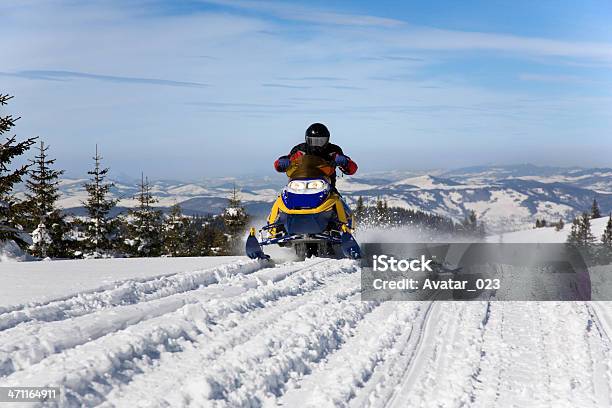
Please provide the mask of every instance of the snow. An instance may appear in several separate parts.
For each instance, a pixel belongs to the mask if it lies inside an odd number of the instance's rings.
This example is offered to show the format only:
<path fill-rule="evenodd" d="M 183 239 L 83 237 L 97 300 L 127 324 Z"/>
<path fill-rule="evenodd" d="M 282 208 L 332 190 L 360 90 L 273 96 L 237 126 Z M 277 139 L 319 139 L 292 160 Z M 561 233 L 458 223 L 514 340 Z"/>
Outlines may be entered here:
<path fill-rule="evenodd" d="M 43 262 L 0 263 L 0 309 L 4 306 L 29 302 L 42 302 L 80 292 L 87 292 L 102 287 L 112 287 L 118 282 L 130 279 L 141 279 L 155 276 L 168 275 L 200 270 L 238 260 L 241 257 L 212 257 L 208 258 L 148 258 L 114 259 L 71 260 Z"/>
<path fill-rule="evenodd" d="M 352 260 L 312 259 L 301 262 L 259 262 L 240 257 L 210 258 L 152 258 L 35 262 L 0 265 L 0 386 L 60 386 L 63 399 L 56 406 L 142 407 L 146 406 L 241 407 L 457 407 L 609 407 L 611 402 L 612 366 L 612 310 L 607 302 L 512 302 L 472 301 L 366 302 L 360 300 L 360 266 Z"/>
<path fill-rule="evenodd" d="M 485 201 L 467 202 L 464 203 L 465 208 L 472 210 L 476 213 L 478 219 L 485 222 L 488 228 L 497 229 L 497 225 L 520 224 L 525 224 L 525 220 L 531 219 L 532 215 L 527 207 L 522 206 L 523 201 L 528 198 L 527 196 L 512 190 L 492 190 L 490 200 Z"/>
<path fill-rule="evenodd" d="M 424 176 L 411 177 L 395 182 L 391 185 L 398 186 L 405 185 L 414 186 L 423 189 L 432 189 L 439 188 L 444 185 L 439 182 L 439 181 L 428 175 L 422 175 Z"/>
<path fill-rule="evenodd" d="M 555 227 L 531 228 L 501 234 L 491 235 L 486 238 L 487 242 L 522 243 L 565 243 L 571 229 L 571 222 L 565 222 L 563 230 L 557 231 Z M 608 216 L 591 220 L 591 229 L 595 237 L 599 240 L 603 234 L 608 221 Z"/>
<path fill-rule="evenodd" d="M 172 188 L 167 191 L 170 194 L 175 195 L 188 196 L 209 195 L 212 193 L 211 190 L 198 185 L 192 184 L 187 184 Z"/>
<path fill-rule="evenodd" d="M 9 262 L 17 262 L 26 260 L 30 258 L 13 240 L 9 241 L 0 242 L 0 271 L 4 262 L 5 266 Z"/>
<path fill-rule="evenodd" d="M 376 185 L 357 182 L 347 177 L 341 177 L 337 179 L 336 187 L 339 191 L 348 192 L 355 192 L 373 189 L 377 187 Z"/>

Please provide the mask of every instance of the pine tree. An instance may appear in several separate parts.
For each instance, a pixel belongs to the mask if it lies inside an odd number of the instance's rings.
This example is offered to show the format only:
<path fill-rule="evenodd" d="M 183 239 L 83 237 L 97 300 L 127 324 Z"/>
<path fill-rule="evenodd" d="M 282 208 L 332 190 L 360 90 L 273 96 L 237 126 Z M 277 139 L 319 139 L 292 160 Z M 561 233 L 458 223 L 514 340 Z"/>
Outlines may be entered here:
<path fill-rule="evenodd" d="M 610 215 L 603 234 L 601 240 L 603 244 L 608 250 L 612 249 L 612 212 Z"/>
<path fill-rule="evenodd" d="M 14 185 L 21 182 L 23 177 L 27 172 L 29 165 L 24 165 L 13 170 L 10 167 L 12 160 L 26 152 L 34 143 L 36 138 L 30 138 L 21 142 L 17 142 L 15 136 L 6 138 L 4 142 L 0 142 L 0 242 L 10 240 L 14 241 L 24 249 L 28 244 L 22 238 L 22 229 L 21 224 L 23 207 L 19 205 L 13 194 L 13 189 Z M 15 118 L 11 115 L 0 116 L 0 136 L 10 132 L 19 118 Z M 0 106 L 6 105 L 12 96 L 0 94 Z"/>
<path fill-rule="evenodd" d="M 238 196 L 235 186 L 234 185 L 232 195 L 228 200 L 228 205 L 224 210 L 222 214 L 222 219 L 226 230 L 229 236 L 229 250 L 233 253 L 239 253 L 239 246 L 242 241 L 242 237 L 246 229 L 249 219 L 249 217 Z"/>
<path fill-rule="evenodd" d="M 557 223 L 556 222 L 555 229 L 556 231 L 560 231 L 563 230 L 564 226 L 564 222 L 562 218 L 561 217 Z"/>
<path fill-rule="evenodd" d="M 29 248 L 32 254 L 39 257 L 46 258 L 48 255 L 48 248 L 52 245 L 53 241 L 48 231 L 44 222 L 41 222 L 36 229 L 32 232 L 32 244 Z"/>
<path fill-rule="evenodd" d="M 56 207 L 56 202 L 60 195 L 58 189 L 59 178 L 64 172 L 60 170 L 55 170 L 50 167 L 55 163 L 55 159 L 49 159 L 47 155 L 48 147 L 41 141 L 38 148 L 39 152 L 35 159 L 30 161 L 29 177 L 26 182 L 27 194 L 27 206 L 29 215 L 28 226 L 33 232 L 33 245 L 29 247 L 33 255 L 43 257 L 49 256 L 54 257 L 61 257 L 69 255 L 65 251 L 64 235 L 69 231 L 61 213 Z"/>
<path fill-rule="evenodd" d="M 380 226 L 384 226 L 389 223 L 388 210 L 388 206 L 385 200 L 378 197 L 376 202 L 375 211 L 375 222 Z"/>
<path fill-rule="evenodd" d="M 601 218 L 601 213 L 596 199 L 594 197 L 591 209 L 591 219 Z"/>
<path fill-rule="evenodd" d="M 580 220 L 580 227 L 579 229 L 581 242 L 583 246 L 588 246 L 592 245 L 596 242 L 596 238 L 593 234 L 591 230 L 591 225 L 590 221 L 591 219 L 589 214 L 585 212 L 582 216 Z"/>
<path fill-rule="evenodd" d="M 109 169 L 100 167 L 102 158 L 99 154 L 97 144 L 94 159 L 94 169 L 88 172 L 90 176 L 90 182 L 85 184 L 84 186 L 88 194 L 88 199 L 83 204 L 87 211 L 89 219 L 86 225 L 84 245 L 87 255 L 97 257 L 106 255 L 112 250 L 113 242 L 113 224 L 109 217 L 109 213 L 115 206 L 117 201 L 108 197 L 113 184 L 105 182 Z"/>
<path fill-rule="evenodd" d="M 61 170 L 54 170 L 50 167 L 55 163 L 55 159 L 49 159 L 47 155 L 48 147 L 41 141 L 38 148 L 39 152 L 35 159 L 30 161 L 30 169 L 28 173 L 29 177 L 26 183 L 26 187 L 29 192 L 26 196 L 32 205 L 32 216 L 36 222 L 44 222 L 49 214 L 56 210 L 55 204 L 60 195 L 58 189 L 59 177 L 65 172 Z"/>
<path fill-rule="evenodd" d="M 580 222 L 578 218 L 574 218 L 572 222 L 572 224 L 570 232 L 568 235 L 567 240 L 567 244 L 574 246 L 579 246 L 580 244 L 580 235 L 579 230 L 580 226 Z"/>
<path fill-rule="evenodd" d="M 365 209 L 364 201 L 362 196 L 359 196 L 357 201 L 356 204 L 354 213 L 357 220 L 362 221 L 364 217 L 366 208 Z"/>
<path fill-rule="evenodd" d="M 128 235 L 124 242 L 127 246 L 129 255 L 144 257 L 149 257 L 160 256 L 162 249 L 162 241 L 161 237 L 162 221 L 162 216 L 161 211 L 153 209 L 152 205 L 157 202 L 151 193 L 151 188 L 148 179 L 142 174 L 139 195 L 135 198 L 138 202 L 138 206 L 128 212 Z"/>
<path fill-rule="evenodd" d="M 183 215 L 179 204 L 176 204 L 171 207 L 170 212 L 163 224 L 162 232 L 163 254 L 174 257 L 187 256 L 189 255 L 188 225 L 189 219 Z"/>
<path fill-rule="evenodd" d="M 568 244 L 579 247 L 586 247 L 591 245 L 595 243 L 596 239 L 591 230 L 590 218 L 590 214 L 584 212 L 581 216 L 573 220 L 571 230 L 568 236 L 567 241 Z"/>
<path fill-rule="evenodd" d="M 535 228 L 541 228 L 542 226 L 542 225 L 539 218 L 536 219 Z"/>

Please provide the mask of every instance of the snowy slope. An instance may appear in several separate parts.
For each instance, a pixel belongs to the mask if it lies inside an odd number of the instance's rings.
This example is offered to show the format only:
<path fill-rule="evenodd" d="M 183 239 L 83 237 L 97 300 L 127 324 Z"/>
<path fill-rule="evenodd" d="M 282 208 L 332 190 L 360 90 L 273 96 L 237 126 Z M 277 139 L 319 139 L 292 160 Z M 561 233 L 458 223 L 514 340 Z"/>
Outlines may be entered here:
<path fill-rule="evenodd" d="M 567 222 L 562 230 L 558 231 L 553 227 L 535 228 L 531 228 L 500 234 L 491 235 L 486 238 L 487 242 L 500 243 L 498 242 L 509 243 L 562 243 L 566 241 L 571 229 L 572 224 Z M 591 221 L 591 230 L 598 241 L 602 236 L 608 221 L 609 217 L 602 217 Z"/>
<path fill-rule="evenodd" d="M 208 258 L 179 261 L 165 258 L 155 265 L 149 260 L 136 260 L 111 267 L 91 260 L 73 261 L 74 269 L 65 276 L 78 276 L 77 270 L 100 273 L 100 288 L 74 293 L 81 285 L 65 278 L 56 284 L 61 295 L 43 302 L 25 304 L 29 287 L 16 288 L 21 303 L 0 306 L 0 386 L 29 385 L 61 386 L 63 398 L 59 406 L 137 407 L 141 406 L 244 407 L 269 406 L 298 407 L 606 407 L 610 406 L 612 309 L 605 303 L 563 302 L 363 302 L 359 300 L 360 277 L 358 265 L 354 261 L 314 259 L 271 266 L 257 261 L 222 259 L 215 267 Z M 52 282 L 65 264 L 37 262 L 29 270 L 0 274 L 3 285 L 14 283 L 20 274 Z M 112 285 L 103 284 L 104 279 L 121 280 Z M 157 276 L 166 262 L 166 276 Z M 137 271 L 137 279 L 125 277 Z"/>
<path fill-rule="evenodd" d="M 208 258 L 158 258 L 136 259 L 93 259 L 86 262 L 74 260 L 9 263 L 0 263 L 0 308 L 12 304 L 31 302 L 43 302 L 52 299 L 90 291 L 98 289 L 102 286 L 114 286 L 117 281 L 145 279 L 156 276 L 167 276 L 188 271 L 200 270 L 235 261 L 242 257 L 210 257 Z"/>

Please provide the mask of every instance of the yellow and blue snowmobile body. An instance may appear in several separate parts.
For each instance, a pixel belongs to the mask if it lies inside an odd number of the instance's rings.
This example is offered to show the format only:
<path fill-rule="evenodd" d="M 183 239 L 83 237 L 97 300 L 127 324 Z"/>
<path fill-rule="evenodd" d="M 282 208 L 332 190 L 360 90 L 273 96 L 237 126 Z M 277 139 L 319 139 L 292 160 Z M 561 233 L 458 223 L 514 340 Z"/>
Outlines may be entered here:
<path fill-rule="evenodd" d="M 354 259 L 361 258 L 361 252 L 359 246 L 352 235 L 354 225 L 352 213 L 338 192 L 331 186 L 330 177 L 336 169 L 331 164 L 317 156 L 305 155 L 293 161 L 287 172 L 289 181 L 274 203 L 267 220 L 267 225 L 260 230 L 260 241 L 256 236 L 256 229 L 252 228 L 246 243 L 246 253 L 251 258 L 267 258 L 263 251 L 262 246 L 274 244 L 293 247 L 300 258 L 312 256 L 329 256 L 333 257 L 341 255 Z"/>

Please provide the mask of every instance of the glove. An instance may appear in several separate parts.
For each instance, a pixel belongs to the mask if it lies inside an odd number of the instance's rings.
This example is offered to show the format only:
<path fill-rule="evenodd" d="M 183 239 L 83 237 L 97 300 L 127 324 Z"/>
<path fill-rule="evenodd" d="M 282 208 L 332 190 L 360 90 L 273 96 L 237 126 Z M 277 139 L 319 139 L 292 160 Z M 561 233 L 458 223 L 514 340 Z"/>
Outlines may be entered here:
<path fill-rule="evenodd" d="M 289 158 L 283 157 L 284 158 L 279 158 L 277 163 L 277 167 L 279 171 L 283 171 L 287 170 L 291 163 L 291 161 Z"/>
<path fill-rule="evenodd" d="M 349 158 L 346 156 L 340 154 L 336 154 L 334 158 L 334 159 L 336 166 L 342 167 L 346 167 L 347 166 L 349 162 Z"/>

